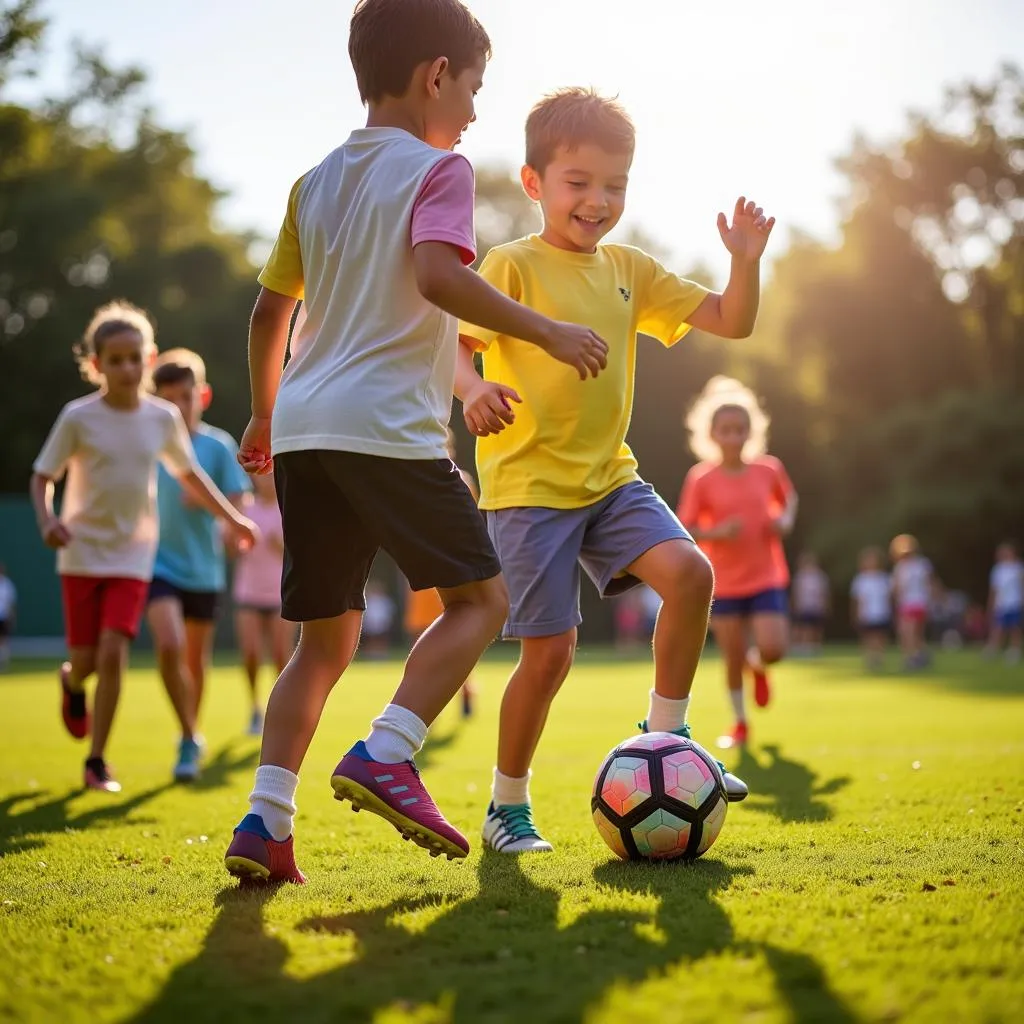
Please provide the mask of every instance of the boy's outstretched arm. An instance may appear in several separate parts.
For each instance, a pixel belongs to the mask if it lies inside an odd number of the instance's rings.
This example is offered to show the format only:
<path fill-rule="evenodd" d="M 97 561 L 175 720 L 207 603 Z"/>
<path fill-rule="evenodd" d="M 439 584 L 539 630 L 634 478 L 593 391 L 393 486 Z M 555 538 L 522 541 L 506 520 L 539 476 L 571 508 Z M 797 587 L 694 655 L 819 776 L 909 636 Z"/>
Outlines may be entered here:
<path fill-rule="evenodd" d="M 521 403 L 521 398 L 513 389 L 501 384 L 483 380 L 477 373 L 473 359 L 474 340 L 462 335 L 457 356 L 454 395 L 462 402 L 464 419 L 469 432 L 475 436 L 486 436 L 500 432 L 516 418 L 510 402 Z"/>
<path fill-rule="evenodd" d="M 258 538 L 259 533 L 254 523 L 242 514 L 216 486 L 205 472 L 197 466 L 178 476 L 178 481 L 197 505 L 225 523 L 230 537 L 244 549 L 252 546 Z"/>
<path fill-rule="evenodd" d="M 293 297 L 264 288 L 260 291 L 250 321 L 248 354 L 250 374 L 252 419 L 243 434 L 239 447 L 238 460 L 247 473 L 266 474 L 272 470 L 270 439 L 271 418 L 279 387 L 288 340 L 288 329 L 298 301 Z"/>
<path fill-rule="evenodd" d="M 575 367 L 581 379 L 596 375 L 606 366 L 608 347 L 605 341 L 593 331 L 580 325 L 554 321 L 504 295 L 463 264 L 459 251 L 446 242 L 424 241 L 413 247 L 413 260 L 417 283 L 421 294 L 430 302 L 463 321 L 537 345 L 556 359 Z"/>
<path fill-rule="evenodd" d="M 732 257 L 729 281 L 723 293 L 708 295 L 687 321 L 692 327 L 726 338 L 746 338 L 752 332 L 758 311 L 760 290 L 760 260 L 775 222 L 774 218 L 766 218 L 761 208 L 741 197 L 736 202 L 731 226 L 722 212 L 718 216 L 718 227 L 722 240 Z"/>

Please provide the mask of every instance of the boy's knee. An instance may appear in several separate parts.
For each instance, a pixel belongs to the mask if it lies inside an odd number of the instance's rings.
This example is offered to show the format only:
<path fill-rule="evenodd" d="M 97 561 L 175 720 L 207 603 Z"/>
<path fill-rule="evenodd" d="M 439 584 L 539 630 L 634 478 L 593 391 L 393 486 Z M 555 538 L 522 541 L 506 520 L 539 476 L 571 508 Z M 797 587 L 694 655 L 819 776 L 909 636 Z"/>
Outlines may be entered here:
<path fill-rule="evenodd" d="M 572 666 L 576 647 L 576 630 L 553 637 L 531 639 L 524 642 L 523 653 L 523 662 L 529 673 L 538 681 L 542 681 L 554 691 L 558 689 L 567 676 Z"/>
<path fill-rule="evenodd" d="M 701 550 L 694 545 L 687 544 L 679 549 L 669 579 L 672 595 L 687 602 L 698 602 L 710 605 L 714 588 L 714 573 L 710 562 Z"/>

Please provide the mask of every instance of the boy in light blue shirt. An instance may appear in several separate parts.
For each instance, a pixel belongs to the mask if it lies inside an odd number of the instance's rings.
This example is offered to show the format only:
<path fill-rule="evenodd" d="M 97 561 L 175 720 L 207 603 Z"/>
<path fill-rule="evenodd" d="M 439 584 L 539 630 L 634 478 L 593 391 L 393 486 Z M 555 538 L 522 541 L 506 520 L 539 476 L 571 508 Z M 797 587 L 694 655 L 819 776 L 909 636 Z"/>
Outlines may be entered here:
<path fill-rule="evenodd" d="M 160 673 L 183 729 L 174 776 L 177 781 L 192 781 L 199 776 L 201 747 L 195 733 L 207 668 L 210 662 L 218 607 L 226 585 L 226 560 L 223 538 L 218 523 L 209 513 L 194 504 L 171 476 L 161 469 L 158 482 L 160 538 L 148 600 L 148 621 L 154 640 Z M 153 373 L 153 388 L 158 397 L 176 404 L 188 426 L 198 462 L 220 490 L 240 509 L 249 499 L 250 483 L 236 460 L 237 445 L 229 433 L 201 422 L 213 396 L 206 378 L 205 365 L 198 355 L 186 349 L 173 349 L 160 356 Z"/>

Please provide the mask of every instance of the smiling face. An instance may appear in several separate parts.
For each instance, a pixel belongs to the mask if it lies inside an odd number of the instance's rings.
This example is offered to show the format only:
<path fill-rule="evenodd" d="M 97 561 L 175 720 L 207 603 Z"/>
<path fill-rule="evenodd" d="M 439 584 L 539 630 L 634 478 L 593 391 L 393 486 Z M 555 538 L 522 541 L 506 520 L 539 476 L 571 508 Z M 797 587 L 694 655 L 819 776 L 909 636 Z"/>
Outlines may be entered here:
<path fill-rule="evenodd" d="M 452 75 L 447 60 L 441 57 L 432 64 L 428 74 L 427 90 L 430 100 L 425 114 L 424 131 L 425 142 L 437 149 L 451 150 L 460 142 L 467 127 L 476 120 L 475 98 L 482 86 L 486 62 L 482 54 L 473 64 L 457 75 Z"/>
<path fill-rule="evenodd" d="M 529 196 L 541 205 L 544 218 L 543 239 L 552 245 L 568 251 L 593 253 L 599 241 L 614 228 L 623 215 L 632 153 L 610 153 L 596 144 L 586 143 L 572 149 L 560 146 L 541 174 L 528 165 L 522 171 L 523 186 Z"/>

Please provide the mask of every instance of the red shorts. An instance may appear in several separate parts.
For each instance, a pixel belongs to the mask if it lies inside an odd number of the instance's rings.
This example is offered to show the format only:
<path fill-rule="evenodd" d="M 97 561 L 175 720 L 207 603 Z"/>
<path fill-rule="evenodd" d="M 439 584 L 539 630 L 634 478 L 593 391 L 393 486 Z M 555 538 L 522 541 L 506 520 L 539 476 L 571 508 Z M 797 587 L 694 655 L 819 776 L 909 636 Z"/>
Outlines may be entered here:
<path fill-rule="evenodd" d="M 901 620 L 917 624 L 924 624 L 927 620 L 927 607 L 920 605 L 907 605 L 899 609 L 899 616 Z"/>
<path fill-rule="evenodd" d="M 96 647 L 101 633 L 106 630 L 116 631 L 133 640 L 137 634 L 148 591 L 148 581 L 128 578 L 63 575 L 61 579 L 66 638 L 69 647 Z"/>

